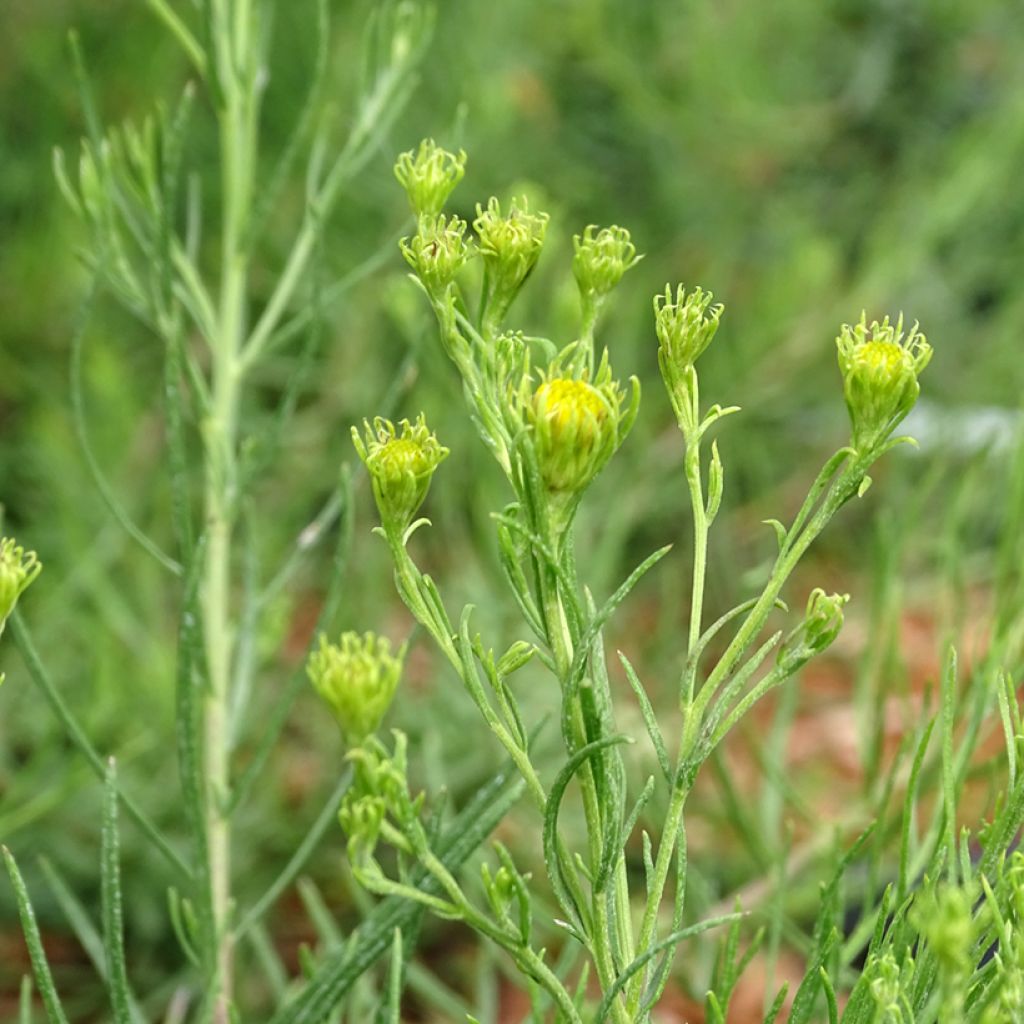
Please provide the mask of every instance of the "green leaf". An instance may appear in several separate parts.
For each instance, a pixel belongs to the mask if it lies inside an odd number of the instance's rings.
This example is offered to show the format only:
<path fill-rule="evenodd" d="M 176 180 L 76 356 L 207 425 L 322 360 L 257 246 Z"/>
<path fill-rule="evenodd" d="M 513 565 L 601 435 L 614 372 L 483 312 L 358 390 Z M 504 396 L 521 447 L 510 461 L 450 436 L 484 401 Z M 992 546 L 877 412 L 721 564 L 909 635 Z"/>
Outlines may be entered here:
<path fill-rule="evenodd" d="M 565 682 L 563 700 L 563 735 L 572 736 L 571 722 L 567 720 L 572 714 L 579 688 L 591 650 L 591 645 L 599 634 L 602 628 L 644 575 L 671 550 L 671 545 L 666 545 L 650 555 L 639 564 L 605 603 L 597 613 L 591 616 L 583 636 L 578 643 L 568 678 Z"/>
<path fill-rule="evenodd" d="M 15 860 L 8 848 L 4 846 L 1 851 L 14 889 L 22 927 L 37 986 L 42 997 L 49 1024 L 69 1024 L 54 984 L 34 913 L 26 887 Z"/>
<path fill-rule="evenodd" d="M 8 621 L 14 641 L 24 661 L 30 676 L 42 693 L 72 743 L 84 757 L 91 768 L 101 780 L 105 778 L 106 770 L 102 759 L 52 681 L 41 660 L 33 642 L 29 631 L 16 607 Z M 120 798 L 124 806 L 144 834 L 153 844 L 167 861 L 185 878 L 191 878 L 191 871 L 179 854 L 169 844 L 146 813 L 126 793 L 120 792 Z"/>
<path fill-rule="evenodd" d="M 342 798 L 352 783 L 353 770 L 350 764 L 343 773 L 311 827 L 285 866 L 264 894 L 247 912 L 237 927 L 236 936 L 243 937 L 251 926 L 260 920 L 300 872 L 330 825 L 335 821 Z"/>
<path fill-rule="evenodd" d="M 123 928 L 123 909 L 120 879 L 120 861 L 118 823 L 118 795 L 116 785 L 116 761 L 111 757 L 108 763 L 104 794 L 101 853 L 101 895 L 104 947 L 106 955 L 107 978 L 115 1024 L 135 1024 L 132 1009 L 135 1002 L 130 990 L 125 960 Z"/>
<path fill-rule="evenodd" d="M 707 919 L 674 932 L 652 946 L 637 958 L 618 976 L 613 984 L 606 992 L 593 1018 L 593 1024 L 602 1024 L 609 1012 L 615 1000 L 631 978 L 644 968 L 649 962 L 664 951 L 679 945 L 683 941 L 710 929 L 735 920 L 744 914 L 730 914 Z"/>
<path fill-rule="evenodd" d="M 270 1024 L 320 1024 L 350 989 L 357 979 L 390 948 L 395 928 L 402 926 L 420 912 L 419 907 L 405 899 L 388 898 L 380 903 L 370 916 L 360 925 L 348 946 L 327 956 L 301 993 L 272 1017 Z M 481 788 L 473 799 L 453 821 L 437 850 L 441 861 L 450 872 L 455 872 L 488 836 L 523 793 L 524 783 L 506 771 Z M 420 868 L 412 872 L 410 882 L 431 896 L 440 891 L 439 885 Z"/>
<path fill-rule="evenodd" d="M 70 392 L 73 423 L 86 464 L 97 490 L 112 516 L 131 538 L 168 571 L 179 576 L 183 573 L 182 566 L 163 551 L 133 520 L 113 490 L 102 469 L 91 445 L 88 432 L 82 382 L 82 354 L 93 300 L 97 287 L 95 280 L 79 314 L 79 322 L 73 333 L 71 343 Z"/>
<path fill-rule="evenodd" d="M 198 905 L 198 933 L 189 934 L 194 950 L 202 962 L 208 963 L 215 945 L 211 882 L 209 872 L 206 803 L 208 796 L 203 770 L 202 707 L 206 658 L 201 632 L 202 614 L 200 588 L 206 545 L 204 536 L 194 546 L 192 563 L 188 569 L 178 632 L 178 659 L 176 675 L 175 708 L 176 742 L 183 805 L 193 844 L 195 886 L 190 894 Z"/>
<path fill-rule="evenodd" d="M 562 796 L 578 770 L 589 760 L 608 747 L 633 741 L 628 737 L 620 734 L 601 738 L 587 744 L 576 752 L 564 765 L 553 784 L 548 796 L 543 829 L 543 846 L 548 875 L 556 895 L 563 910 L 578 927 L 586 929 L 582 911 L 572 896 L 572 886 L 566 875 L 571 868 L 564 863 L 558 845 L 558 820 Z"/>
<path fill-rule="evenodd" d="M 21 980 L 21 984 L 19 998 L 19 1024 L 33 1024 L 32 999 L 32 980 L 30 976 L 24 975 Z"/>
<path fill-rule="evenodd" d="M 618 655 L 626 673 L 629 682 L 637 698 L 646 729 L 655 751 L 658 762 L 666 781 L 672 785 L 672 768 L 662 735 L 658 725 L 656 715 L 645 690 L 632 665 L 624 653 L 619 650 Z"/>

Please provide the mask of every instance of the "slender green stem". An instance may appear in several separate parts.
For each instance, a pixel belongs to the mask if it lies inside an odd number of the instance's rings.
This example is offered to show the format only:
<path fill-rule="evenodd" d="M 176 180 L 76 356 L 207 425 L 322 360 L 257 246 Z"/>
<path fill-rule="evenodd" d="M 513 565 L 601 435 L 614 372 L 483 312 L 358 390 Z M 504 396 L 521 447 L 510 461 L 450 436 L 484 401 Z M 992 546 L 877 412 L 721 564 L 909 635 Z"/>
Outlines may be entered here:
<path fill-rule="evenodd" d="M 216 338 L 212 350 L 212 398 L 210 415 L 205 425 L 205 481 L 204 502 L 207 541 L 203 570 L 202 597 L 208 685 L 203 711 L 204 759 L 207 782 L 205 814 L 208 837 L 211 909 L 216 947 L 212 998 L 217 1024 L 230 1020 L 234 939 L 231 927 L 231 842 L 229 812 L 230 768 L 230 687 L 234 654 L 231 590 L 232 550 L 236 513 L 237 437 L 242 378 L 237 360 L 246 333 L 249 253 L 246 241 L 248 213 L 251 207 L 256 143 L 256 95 L 252 78 L 254 64 L 252 11 L 249 0 L 221 1 L 214 5 L 218 72 L 223 101 L 218 111 L 221 147 L 223 208 L 222 264 Z"/>
<path fill-rule="evenodd" d="M 686 432 L 685 472 L 690 498 L 693 523 L 693 565 L 687 655 L 692 655 L 700 640 L 706 575 L 707 545 L 709 528 L 701 478 L 699 430 L 695 428 Z M 642 952 L 647 951 L 655 940 L 658 917 L 673 859 L 683 816 L 688 789 L 677 780 L 674 786 L 655 865 L 654 877 L 646 904 L 636 948 Z M 632 1018 L 638 1013 L 647 975 L 647 970 L 638 972 L 627 988 L 627 1009 Z M 693 702 L 695 674 L 690 674 L 684 705 L 688 712 Z M 694 398 L 693 420 L 696 425 L 698 411 Z M 696 397 L 696 381 L 693 392 Z"/>
<path fill-rule="evenodd" d="M 559 1009 L 564 1024 L 583 1024 L 569 992 L 539 954 L 495 925 L 475 908 L 464 895 L 457 881 L 440 860 L 428 850 L 424 850 L 421 855 L 423 866 L 434 876 L 468 924 L 485 935 L 508 952 L 527 975 L 536 979 L 552 997 Z"/>
<path fill-rule="evenodd" d="M 550 566 L 541 566 L 539 577 L 547 632 L 560 682 L 565 688 L 570 674 L 574 655 L 571 633 L 558 587 L 557 575 Z M 604 991 L 614 983 L 616 974 L 606 893 L 594 890 L 591 895 L 591 939 L 595 966 Z M 602 814 L 592 767 L 588 761 L 581 770 L 579 775 L 588 839 L 591 868 L 596 872 L 601 857 L 602 839 L 606 825 Z M 573 741 L 578 750 L 588 743 L 581 706 L 577 697 L 572 712 Z M 631 1024 L 622 1003 L 618 999 L 613 1007 L 614 1019 L 622 1024 Z M 557 550 L 557 544 L 551 543 L 552 550 Z"/>
<path fill-rule="evenodd" d="M 666 816 L 653 877 L 647 901 L 636 948 L 642 953 L 648 951 L 654 943 L 658 917 L 674 855 L 689 788 L 677 782 L 674 787 Z M 634 978 L 628 989 L 627 1006 L 628 1020 L 633 1021 L 636 1017 L 644 990 L 645 972 L 639 972 Z"/>
<path fill-rule="evenodd" d="M 821 504 L 806 524 L 795 536 L 791 535 L 776 561 L 767 585 L 708 677 L 689 712 L 684 729 L 684 738 L 681 759 L 688 758 L 693 752 L 703 714 L 711 700 L 728 675 L 733 671 L 742 656 L 763 626 L 774 607 L 782 588 L 810 545 L 822 531 L 842 504 L 855 492 L 867 468 L 877 455 L 873 451 L 855 458 L 832 484 Z"/>
<path fill-rule="evenodd" d="M 706 571 L 708 524 L 701 476 L 699 439 L 695 437 L 687 442 L 685 468 L 692 509 L 694 556 L 687 655 L 691 655 L 699 640 L 701 632 Z M 692 693 L 687 695 L 688 700 L 692 698 Z"/>

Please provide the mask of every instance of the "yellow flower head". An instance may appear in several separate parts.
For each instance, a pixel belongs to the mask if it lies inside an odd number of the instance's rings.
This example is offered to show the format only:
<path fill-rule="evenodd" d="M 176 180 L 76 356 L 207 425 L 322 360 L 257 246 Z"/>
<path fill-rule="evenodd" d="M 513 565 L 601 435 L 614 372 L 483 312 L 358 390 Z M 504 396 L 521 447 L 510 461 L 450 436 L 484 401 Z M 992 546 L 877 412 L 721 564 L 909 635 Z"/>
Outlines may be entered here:
<path fill-rule="evenodd" d="M 844 384 L 844 393 L 851 421 L 854 448 L 866 450 L 886 440 L 915 404 L 920 390 L 918 377 L 931 359 L 932 349 L 916 324 L 904 335 L 902 314 L 894 324 L 888 317 L 868 324 L 864 314 L 857 325 L 843 325 L 837 340 L 838 358 Z"/>

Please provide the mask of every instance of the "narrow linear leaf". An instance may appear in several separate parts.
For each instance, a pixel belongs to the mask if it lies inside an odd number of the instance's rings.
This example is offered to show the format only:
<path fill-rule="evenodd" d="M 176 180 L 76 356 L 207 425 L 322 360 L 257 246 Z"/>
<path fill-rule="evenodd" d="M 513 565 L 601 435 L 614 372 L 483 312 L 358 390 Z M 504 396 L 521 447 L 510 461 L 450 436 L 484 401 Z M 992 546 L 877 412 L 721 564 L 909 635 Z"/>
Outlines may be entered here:
<path fill-rule="evenodd" d="M 270 1024 L 320 1024 L 337 1005 L 361 975 L 387 951 L 393 940 L 393 929 L 402 926 L 420 912 L 419 907 L 407 900 L 390 898 L 381 902 L 359 928 L 350 946 L 327 957 L 300 994 L 271 1018 Z M 439 847 L 439 857 L 448 871 L 455 872 L 490 834 L 521 795 L 525 784 L 507 771 L 484 786 L 452 822 Z M 439 891 L 439 885 L 422 870 L 415 870 L 409 882 L 431 896 Z"/>
<path fill-rule="evenodd" d="M 310 829 L 286 865 L 264 894 L 243 918 L 237 929 L 237 934 L 242 937 L 270 908 L 300 872 L 327 829 L 335 819 L 342 798 L 351 784 L 354 771 L 350 765 L 339 780 Z"/>
<path fill-rule="evenodd" d="M 49 1024 L 69 1024 L 55 987 L 28 892 L 15 860 L 8 848 L 3 846 L 2 853 L 15 893 L 22 927 L 36 983 L 43 1001 Z"/>
<path fill-rule="evenodd" d="M 566 873 L 571 869 L 565 864 L 558 845 L 558 820 L 562 798 L 569 784 L 581 767 L 602 750 L 619 744 L 632 742 L 629 737 L 620 734 L 601 738 L 585 745 L 568 760 L 555 779 L 548 796 L 543 827 L 543 849 L 550 881 L 564 912 L 570 915 L 579 927 L 584 927 L 583 914 L 572 895 L 572 887 Z"/>
<path fill-rule="evenodd" d="M 637 698 L 648 735 L 654 748 L 659 765 L 666 781 L 672 785 L 672 768 L 662 734 L 658 725 L 656 715 L 645 690 L 634 668 L 624 653 L 619 651 L 618 656 L 626 673 L 629 682 Z"/>
<path fill-rule="evenodd" d="M 88 738 L 84 730 L 69 708 L 44 667 L 20 612 L 15 608 L 8 621 L 14 641 L 24 661 L 30 676 L 42 693 L 72 743 L 84 757 L 94 772 L 101 780 L 105 778 L 105 768 L 103 760 Z M 120 791 L 120 798 L 124 806 L 144 834 L 167 861 L 186 879 L 191 876 L 190 868 L 163 836 L 149 817 L 126 793 Z"/>
<path fill-rule="evenodd" d="M 175 575 L 182 576 L 182 566 L 167 554 L 136 524 L 114 492 L 101 467 L 90 442 L 87 425 L 82 380 L 82 360 L 85 337 L 97 286 L 95 282 L 83 305 L 76 328 L 71 338 L 70 394 L 73 420 L 77 438 L 95 487 L 113 517 L 131 538 L 166 569 Z"/>
<path fill-rule="evenodd" d="M 101 897 L 104 944 L 108 987 L 116 1024 L 135 1024 L 132 1008 L 135 1003 L 129 987 L 125 958 L 123 928 L 123 908 L 120 877 L 120 849 L 118 827 L 118 797 L 116 785 L 116 762 L 112 757 L 108 762 L 104 794 L 101 846 Z"/>
<path fill-rule="evenodd" d="M 651 961 L 665 950 L 678 945 L 687 939 L 711 929 L 731 922 L 744 914 L 729 914 L 705 920 L 674 932 L 651 947 L 632 962 L 618 977 L 605 994 L 593 1018 L 593 1024 L 601 1024 L 606 1018 L 615 1000 L 629 981 Z"/>

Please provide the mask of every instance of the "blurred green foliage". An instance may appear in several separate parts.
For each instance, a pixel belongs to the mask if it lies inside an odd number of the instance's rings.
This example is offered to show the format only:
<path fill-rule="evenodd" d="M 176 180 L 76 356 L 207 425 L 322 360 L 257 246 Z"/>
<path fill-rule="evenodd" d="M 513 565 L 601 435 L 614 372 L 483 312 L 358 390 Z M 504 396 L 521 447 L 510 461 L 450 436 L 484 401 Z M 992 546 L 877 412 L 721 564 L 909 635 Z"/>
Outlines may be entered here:
<path fill-rule="evenodd" d="M 644 582 L 621 629 L 654 677 L 672 678 L 688 560 L 679 449 L 658 375 L 649 298 L 669 280 L 708 286 L 727 307 L 714 352 L 702 365 L 708 399 L 743 405 L 744 429 L 726 424 L 720 441 L 728 472 L 724 513 L 712 551 L 711 613 L 751 591 L 740 568 L 765 563 L 773 540 L 758 520 L 793 511 L 820 455 L 847 431 L 832 340 L 841 321 L 903 310 L 926 330 L 937 354 L 922 383 L 932 425 L 990 406 L 1015 417 L 1021 400 L 1020 337 L 1024 322 L 1024 199 L 1017 180 L 1024 161 L 1024 24 L 1013 6 L 993 0 L 786 0 L 769 3 L 444 0 L 432 49 L 410 108 L 330 224 L 318 272 L 328 282 L 379 250 L 381 266 L 328 311 L 320 360 L 257 493 L 259 531 L 252 546 L 258 572 L 269 575 L 334 486 L 351 423 L 378 412 L 390 391 L 402 416 L 424 411 L 453 456 L 438 474 L 428 509 L 436 528 L 420 536 L 424 559 L 461 604 L 497 577 L 489 512 L 504 502 L 501 482 L 471 431 L 420 296 L 406 281 L 396 242 L 408 216 L 390 164 L 425 134 L 469 151 L 468 173 L 451 206 L 465 218 L 491 193 L 523 192 L 552 215 L 548 246 L 524 299 L 526 326 L 556 323 L 567 342 L 576 328 L 576 299 L 568 271 L 572 235 L 589 223 L 627 225 L 645 259 L 624 281 L 616 313 L 602 331 L 618 375 L 639 374 L 645 389 L 640 421 L 624 453 L 597 483 L 583 516 L 589 578 L 602 593 L 654 546 L 680 540 L 673 562 Z M 186 78 L 182 58 L 138 0 L 14 0 L 5 5 L 0 55 L 0 476 L 7 529 L 40 552 L 47 572 L 25 603 L 53 672 L 102 750 L 118 751 L 127 786 L 169 823 L 178 810 L 166 800 L 176 604 L 166 581 L 110 520 L 81 460 L 69 408 L 69 350 L 86 284 L 74 254 L 78 239 L 49 172 L 55 144 L 73 156 L 84 127 L 65 37 L 78 30 L 107 121 L 141 117 L 155 101 L 174 102 Z M 855 594 L 851 610 L 876 637 L 905 590 L 925 592 L 943 631 L 953 635 L 965 592 L 993 583 L 992 552 L 1002 528 L 1004 463 L 936 446 L 926 435 L 922 454 L 893 458 L 884 482 L 825 539 L 820 571 Z M 0 838 L 17 835 L 23 864 L 45 852 L 87 902 L 96 856 L 98 787 L 66 746 L 14 658 L 3 652 L 9 681 L 0 696 Z M 141 524 L 161 538 L 169 534 L 159 399 L 161 356 L 143 328 L 102 305 L 86 338 L 84 378 L 90 436 L 106 472 Z M 238 833 L 238 878 L 257 893 L 288 854 L 336 776 L 338 748 L 331 726 L 305 697 Z M 399 717 L 419 741 L 442 751 L 453 788 L 473 781 L 495 756 L 463 741 L 482 732 L 457 685 L 414 649 Z M 279 151 L 299 110 L 312 63 L 311 0 L 278 3 L 264 114 L 268 154 Z M 373 516 L 363 482 L 341 627 L 405 634 L 383 545 L 368 535 Z M 329 566 L 319 554 L 285 596 L 263 646 L 269 662 L 253 700 L 267 706 L 300 655 Z M 137 868 L 144 855 L 125 834 L 134 969 L 158 986 L 175 956 L 161 896 Z M 343 125 L 368 2 L 335 5 L 328 104 Z M 270 251 L 282 253 L 303 199 L 297 181 L 272 220 Z M 267 415 L 298 348 L 270 364 L 249 420 Z M 211 137 L 204 110 L 190 141 L 190 157 L 211 172 Z M 336 889 L 337 842 L 314 872 Z M 60 916 L 37 885 L 42 920 L 60 930 Z M 20 967 L 0 967 L 0 990 L 13 989 Z M 482 611 L 484 632 L 499 632 L 501 610 Z M 0 890 L 3 931 L 10 932 L 12 899 Z M 887 634 L 888 666 L 899 666 L 898 637 Z M 216 177 L 209 173 L 203 203 L 216 209 Z M 875 580 L 874 616 L 865 568 L 888 568 Z"/>

